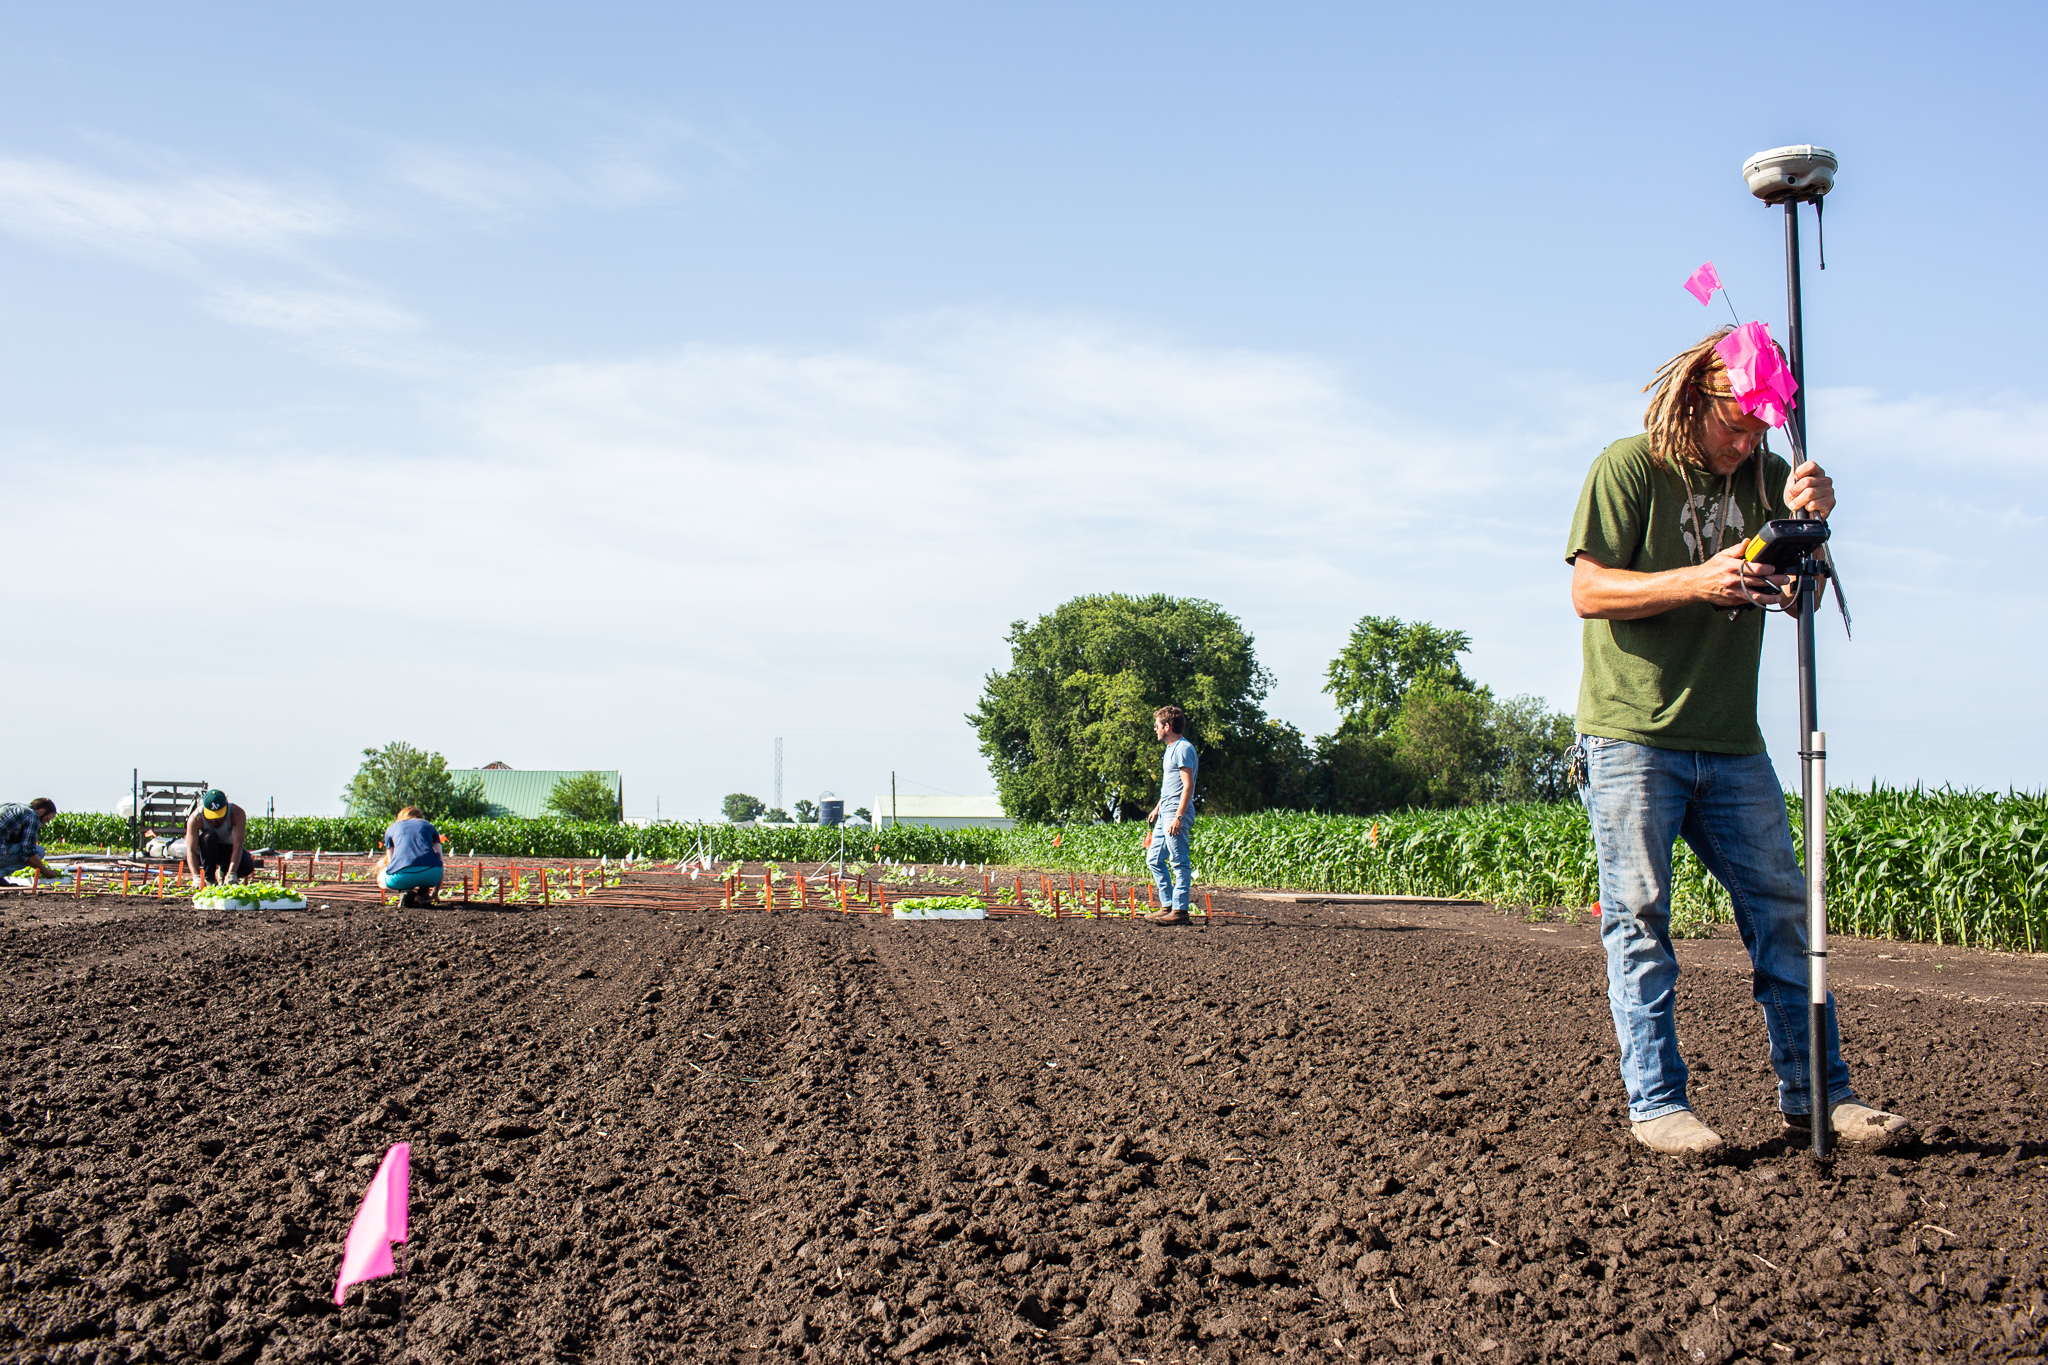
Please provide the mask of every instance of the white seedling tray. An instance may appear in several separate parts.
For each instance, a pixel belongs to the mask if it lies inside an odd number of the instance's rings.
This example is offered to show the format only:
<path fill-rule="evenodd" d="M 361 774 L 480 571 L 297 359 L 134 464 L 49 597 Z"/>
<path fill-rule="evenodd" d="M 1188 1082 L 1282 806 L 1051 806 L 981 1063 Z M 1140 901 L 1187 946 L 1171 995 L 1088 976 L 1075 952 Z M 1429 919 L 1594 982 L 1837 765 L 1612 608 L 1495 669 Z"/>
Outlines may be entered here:
<path fill-rule="evenodd" d="M 892 912 L 892 919 L 908 921 L 965 920 L 983 920 L 987 918 L 986 907 L 977 906 L 972 908 L 917 909 L 909 910 L 898 908 Z"/>
<path fill-rule="evenodd" d="M 0 879 L 7 885 L 26 888 L 39 885 L 44 887 L 59 886 L 70 886 L 74 880 L 69 874 L 54 878 L 43 877 L 38 881 L 30 875 L 10 875 Z"/>
<path fill-rule="evenodd" d="M 304 909 L 308 903 L 303 896 L 295 896 L 265 899 L 254 903 L 217 897 L 202 897 L 194 898 L 194 908 L 218 910 L 233 909 L 264 910 L 288 909 L 293 910 Z"/>

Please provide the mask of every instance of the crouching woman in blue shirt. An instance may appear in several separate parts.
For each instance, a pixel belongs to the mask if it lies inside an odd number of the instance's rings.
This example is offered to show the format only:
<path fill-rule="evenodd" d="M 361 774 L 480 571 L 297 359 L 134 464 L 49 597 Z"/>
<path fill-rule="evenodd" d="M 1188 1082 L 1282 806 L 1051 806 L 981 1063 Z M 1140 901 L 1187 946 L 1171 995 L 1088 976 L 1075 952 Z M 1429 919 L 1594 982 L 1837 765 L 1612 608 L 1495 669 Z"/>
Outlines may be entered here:
<path fill-rule="evenodd" d="M 404 892 L 401 904 L 407 908 L 431 908 L 435 902 L 435 891 L 443 882 L 444 868 L 439 848 L 440 836 L 419 808 L 409 806 L 400 810 L 383 838 L 384 857 L 379 865 L 378 882 L 383 889 Z"/>

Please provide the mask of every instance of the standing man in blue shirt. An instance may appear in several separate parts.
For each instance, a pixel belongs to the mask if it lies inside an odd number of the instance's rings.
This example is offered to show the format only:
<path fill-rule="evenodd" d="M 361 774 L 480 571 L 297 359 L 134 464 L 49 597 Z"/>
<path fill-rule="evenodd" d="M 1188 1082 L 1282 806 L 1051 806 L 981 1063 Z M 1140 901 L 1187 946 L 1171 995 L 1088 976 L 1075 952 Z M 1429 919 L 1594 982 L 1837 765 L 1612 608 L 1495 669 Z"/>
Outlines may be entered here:
<path fill-rule="evenodd" d="M 1189 850 L 1193 816 L 1192 802 L 1198 767 L 1196 748 L 1183 736 L 1185 717 L 1181 707 L 1169 704 L 1154 712 L 1155 736 L 1165 743 L 1160 797 L 1148 819 L 1153 828 L 1146 856 L 1162 908 L 1146 918 L 1160 924 L 1188 924 L 1192 877 Z M 1173 873 L 1169 880 L 1168 863 Z"/>

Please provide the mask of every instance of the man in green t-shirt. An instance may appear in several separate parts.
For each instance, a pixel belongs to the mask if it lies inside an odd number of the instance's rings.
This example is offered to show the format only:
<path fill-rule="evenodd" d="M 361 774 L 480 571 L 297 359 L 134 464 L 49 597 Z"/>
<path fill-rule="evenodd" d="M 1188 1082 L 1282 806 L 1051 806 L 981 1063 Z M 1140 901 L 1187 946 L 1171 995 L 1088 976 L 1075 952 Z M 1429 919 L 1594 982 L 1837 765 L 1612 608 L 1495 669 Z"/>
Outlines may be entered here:
<path fill-rule="evenodd" d="M 1581 791 L 1595 838 L 1610 998 L 1634 1138 L 1660 1153 L 1707 1156 L 1723 1141 L 1691 1112 L 1675 1023 L 1677 965 L 1669 936 L 1672 843 L 1682 837 L 1731 896 L 1735 920 L 1753 963 L 1753 994 L 1765 1017 L 1781 1110 L 1789 1131 L 1811 1133 L 1804 881 L 1792 844 L 1786 805 L 1756 720 L 1757 678 L 1765 613 L 1734 608 L 1790 603 L 1789 581 L 1744 564 L 1743 548 L 1770 518 L 1804 510 L 1825 518 L 1836 506 L 1832 481 L 1811 461 L 1794 470 L 1766 448 L 1767 423 L 1748 393 L 1736 390 L 1718 347 L 1725 328 L 1674 358 L 1659 371 L 1643 434 L 1616 442 L 1597 456 L 1584 484 L 1567 545 L 1574 608 L 1584 620 L 1582 679 L 1577 716 L 1584 775 Z M 1863 1105 L 1851 1090 L 1830 997 L 1827 1013 L 1829 1122 L 1839 1140 L 1881 1147 L 1910 1132 L 1906 1119 Z"/>

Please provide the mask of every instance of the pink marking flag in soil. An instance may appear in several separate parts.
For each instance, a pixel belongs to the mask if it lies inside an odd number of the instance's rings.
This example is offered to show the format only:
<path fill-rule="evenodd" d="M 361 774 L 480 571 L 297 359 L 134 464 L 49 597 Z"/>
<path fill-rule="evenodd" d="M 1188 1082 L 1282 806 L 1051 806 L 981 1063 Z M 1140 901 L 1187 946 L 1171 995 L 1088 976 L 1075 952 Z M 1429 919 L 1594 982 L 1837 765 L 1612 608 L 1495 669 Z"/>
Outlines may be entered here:
<path fill-rule="evenodd" d="M 337 1307 L 342 1306 L 348 1286 L 393 1274 L 392 1244 L 407 1241 L 409 1190 L 409 1144 L 401 1142 L 389 1147 L 371 1183 L 348 1234 L 333 1299 Z"/>
<path fill-rule="evenodd" d="M 1702 265 L 1685 280 L 1683 287 L 1704 306 L 1709 305 L 1714 291 L 1723 287 L 1713 262 L 1709 261 Z"/>

